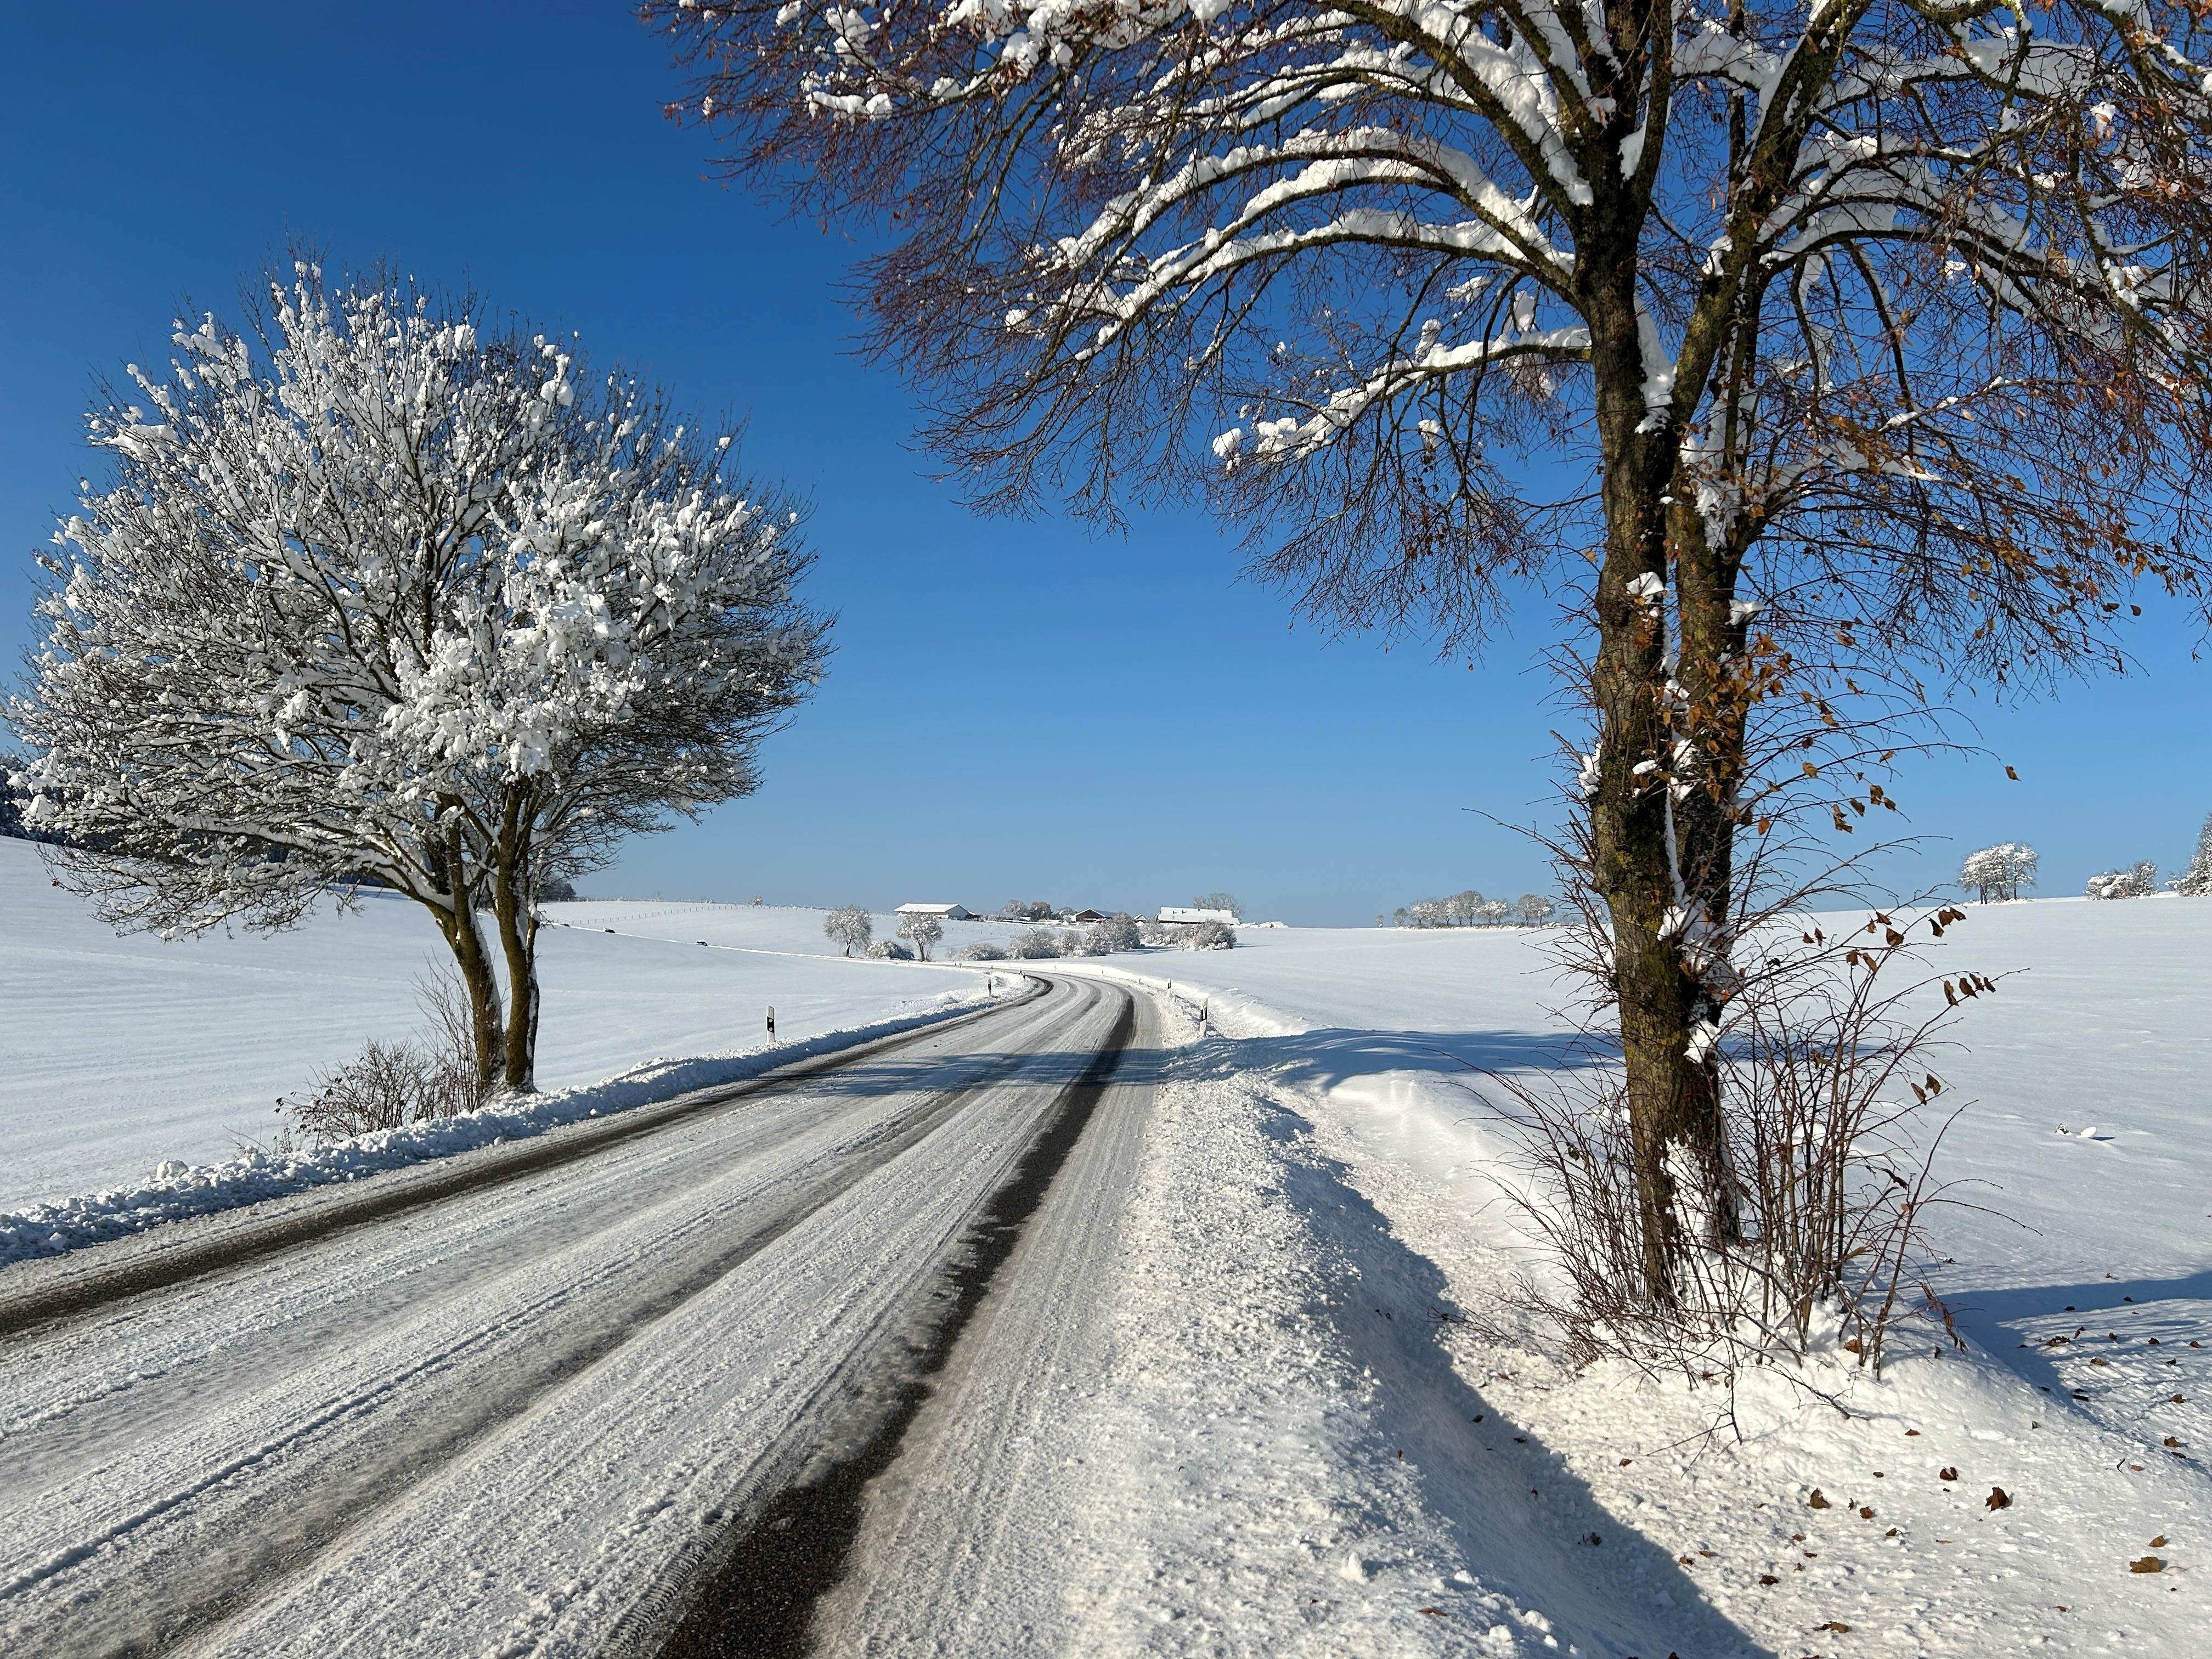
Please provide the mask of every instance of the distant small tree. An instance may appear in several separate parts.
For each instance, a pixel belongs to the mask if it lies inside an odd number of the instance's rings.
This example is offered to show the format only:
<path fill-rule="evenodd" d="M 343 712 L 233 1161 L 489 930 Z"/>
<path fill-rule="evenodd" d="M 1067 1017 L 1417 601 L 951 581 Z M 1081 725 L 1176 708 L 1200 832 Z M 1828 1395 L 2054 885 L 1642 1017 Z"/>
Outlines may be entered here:
<path fill-rule="evenodd" d="M 1205 921 L 1182 930 L 1182 944 L 1188 949 L 1197 950 L 1234 948 L 1237 943 L 1237 936 L 1232 926 L 1217 921 Z"/>
<path fill-rule="evenodd" d="M 2007 842 L 1987 848 L 1969 855 L 1963 863 L 1959 880 L 1961 886 L 1976 890 L 1982 903 L 2017 901 L 2023 888 L 2034 886 L 2039 855 L 2027 844 Z"/>
<path fill-rule="evenodd" d="M 1516 908 L 1520 919 L 1528 925 L 1541 925 L 1550 921 L 1558 909 L 1555 902 L 1547 896 L 1530 893 L 1522 895 L 1516 902 Z"/>
<path fill-rule="evenodd" d="M 577 900 L 577 892 L 573 882 L 564 877 L 555 876 L 545 878 L 539 884 L 538 896 L 541 902 L 572 902 Z"/>
<path fill-rule="evenodd" d="M 2212 816 L 2209 816 L 2202 828 L 2192 860 L 2189 866 L 2176 875 L 2169 884 L 2175 893 L 2186 896 L 2212 896 Z"/>
<path fill-rule="evenodd" d="M 848 958 L 855 950 L 866 951 L 872 938 L 872 917 L 864 907 L 845 906 L 830 910 L 823 920 L 823 931 L 827 937 L 841 945 L 843 955 Z"/>
<path fill-rule="evenodd" d="M 1392 921 L 1394 926 L 1399 928 L 1407 927 L 1411 920 L 1407 907 L 1401 906 L 1396 908 L 1392 914 Z"/>
<path fill-rule="evenodd" d="M 2115 900 L 2148 896 L 2156 890 L 2157 870 L 2154 860 L 2141 860 L 2130 866 L 2112 870 L 2091 878 L 2085 886 L 2086 896 L 2094 900 Z"/>
<path fill-rule="evenodd" d="M 1113 917 L 1092 926 L 1086 935 L 1086 945 L 1091 955 L 1135 950 L 1141 943 L 1138 924 L 1127 913 L 1119 913 Z"/>
<path fill-rule="evenodd" d="M 876 939 L 866 947 L 866 957 L 872 960 L 908 960 L 911 954 L 907 948 L 892 939 Z"/>
<path fill-rule="evenodd" d="M 1054 957 L 1062 954 L 1059 935 L 1048 928 L 1036 927 L 1010 940 L 1006 947 L 1006 956 L 1018 960 L 1034 960 Z"/>
<path fill-rule="evenodd" d="M 1194 908 L 1223 910 L 1239 921 L 1243 919 L 1243 908 L 1239 901 L 1231 894 L 1218 890 L 1194 897 L 1191 903 Z"/>
<path fill-rule="evenodd" d="M 922 915 L 911 915 L 902 917 L 896 930 L 899 936 L 912 942 L 920 960 L 928 961 L 930 945 L 941 939 L 944 932 L 942 922 L 935 916 Z"/>

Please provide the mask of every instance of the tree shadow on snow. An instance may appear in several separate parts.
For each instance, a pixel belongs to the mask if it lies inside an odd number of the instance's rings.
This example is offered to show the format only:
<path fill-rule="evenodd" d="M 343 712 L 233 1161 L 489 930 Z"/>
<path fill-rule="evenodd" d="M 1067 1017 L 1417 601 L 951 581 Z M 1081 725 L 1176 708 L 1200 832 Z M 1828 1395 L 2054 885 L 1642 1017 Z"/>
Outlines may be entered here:
<path fill-rule="evenodd" d="M 1964 1291 L 1945 1299 L 1958 1322 L 1985 1352 L 2058 1401 L 2090 1398 L 2086 1390 L 2094 1385 L 2063 1376 L 2057 1362 L 2060 1351 L 2023 1341 L 2019 1322 L 2040 1318 L 2075 1322 L 2100 1332 L 2125 1318 L 2134 1322 L 2130 1338 L 2144 1334 L 2144 1320 L 2165 1343 L 2178 1344 L 2194 1339 L 2212 1344 L 2212 1270 L 2168 1279 L 2105 1279 L 2076 1284 Z M 2133 1380 L 2115 1385 L 2132 1389 L 2138 1386 Z M 2172 1304 L 2203 1304 L 2177 1310 Z M 2172 1357 L 2185 1357 L 2178 1347 Z"/>
<path fill-rule="evenodd" d="M 1352 1078 L 1389 1072 L 1423 1073 L 1471 1079 L 1484 1072 L 1570 1071 L 1606 1067 L 1617 1062 L 1617 1050 L 1570 1031 L 1481 1030 L 1449 1032 L 1403 1031 L 1329 1028 L 1297 1035 L 1246 1038 L 1211 1037 L 1200 1049 L 1185 1052 L 1183 1075 L 1222 1076 L 1242 1071 L 1260 1071 L 1291 1087 L 1328 1090 Z"/>
<path fill-rule="evenodd" d="M 1273 1102 L 1263 1111 L 1261 1130 L 1284 1146 L 1285 1195 L 1333 1253 L 1316 1290 L 1328 1303 L 1322 1315 L 1345 1334 L 1376 1382 L 1376 1423 L 1385 1458 L 1399 1448 L 1423 1485 L 1425 1504 L 1448 1523 L 1464 1566 L 1481 1584 L 1552 1619 L 1561 1653 L 1571 1644 L 1589 1659 L 1664 1659 L 1671 1651 L 1698 1659 L 1773 1659 L 1773 1652 L 1708 1603 L 1702 1589 L 1663 1547 L 1632 1531 L 1595 1503 L 1587 1486 L 1457 1372 L 1441 1338 L 1447 1322 L 1459 1317 L 1442 1270 L 1398 1239 L 1384 1216 L 1350 1184 L 1346 1167 L 1315 1152 L 1304 1118 Z M 1393 1542 L 1385 1534 L 1368 1541 L 1367 1554 L 1386 1566 Z M 1448 1618 L 1468 1590 L 1436 1592 Z M 1496 1615 L 1462 1601 L 1462 1618 L 1496 1620 Z"/>

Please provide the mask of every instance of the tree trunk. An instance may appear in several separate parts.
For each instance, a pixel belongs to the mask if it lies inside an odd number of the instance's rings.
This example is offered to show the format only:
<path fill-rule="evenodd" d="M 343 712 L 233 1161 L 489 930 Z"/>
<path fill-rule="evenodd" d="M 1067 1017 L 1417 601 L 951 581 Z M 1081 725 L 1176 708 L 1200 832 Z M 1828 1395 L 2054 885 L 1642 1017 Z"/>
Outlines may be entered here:
<path fill-rule="evenodd" d="M 1677 659 L 1674 672 L 1670 797 L 1680 927 L 1677 939 L 1692 1038 L 1682 1121 L 1701 1175 L 1709 1225 L 1717 1241 L 1733 1243 L 1741 1237 L 1738 1194 L 1727 1152 L 1717 1033 L 1735 982 L 1733 964 L 1734 838 L 1738 826 L 1750 697 L 1747 623 L 1734 609 L 1742 548 L 1712 545 L 1695 500 L 1694 482 L 1679 475 L 1672 489 L 1669 540 L 1676 580 Z"/>
<path fill-rule="evenodd" d="M 1668 635 L 1670 568 L 1667 498 L 1675 471 L 1680 434 L 1649 417 L 1635 301 L 1636 238 L 1626 230 L 1613 258 L 1600 246 L 1587 249 L 1585 313 L 1591 321 L 1607 541 L 1595 592 L 1598 647 L 1589 681 L 1598 730 L 1594 784 L 1587 793 L 1594 859 L 1589 878 L 1608 915 L 1638 1207 L 1644 1295 L 1655 1304 L 1676 1301 L 1687 1207 L 1732 1231 L 1732 1208 L 1725 1204 L 1717 1073 L 1710 1054 L 1692 1052 L 1701 1020 L 1710 1014 L 1710 993 L 1685 945 L 1686 922 L 1709 908 L 1710 881 L 1693 896 L 1683 880 L 1684 828 L 1674 812 L 1680 701 Z M 1694 834 L 1692 856 L 1715 868 L 1712 836 Z"/>
<path fill-rule="evenodd" d="M 456 825 L 448 830 L 443 849 L 433 843 L 429 851 L 430 873 L 439 890 L 439 897 L 416 896 L 429 910 L 454 957 L 470 1000 L 471 1032 L 478 1086 L 489 1090 L 497 1079 L 505 1063 L 500 986 L 476 915 L 477 890 L 467 880 L 461 832 Z"/>
<path fill-rule="evenodd" d="M 472 892 L 458 893 L 452 908 L 434 908 L 434 913 L 459 968 L 470 1000 L 478 1085 L 489 1089 L 499 1078 L 504 1056 L 500 987 L 475 914 Z"/>
<path fill-rule="evenodd" d="M 507 967 L 509 992 L 501 1087 L 503 1093 L 524 1094 L 534 1091 L 534 1053 L 539 1003 L 539 988 L 535 972 L 535 946 L 538 922 L 531 896 L 534 887 L 530 866 L 532 849 L 530 805 L 525 792 L 510 790 L 504 805 L 495 872 L 494 909 Z"/>

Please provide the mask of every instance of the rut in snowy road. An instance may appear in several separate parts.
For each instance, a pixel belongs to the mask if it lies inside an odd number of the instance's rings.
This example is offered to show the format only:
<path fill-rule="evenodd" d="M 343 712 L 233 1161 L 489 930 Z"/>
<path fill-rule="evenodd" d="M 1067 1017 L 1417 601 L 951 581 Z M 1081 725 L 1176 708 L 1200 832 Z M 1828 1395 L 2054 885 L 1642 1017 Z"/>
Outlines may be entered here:
<path fill-rule="evenodd" d="M 947 1285 L 989 1249 L 995 1201 L 1127 1036 L 1130 999 L 1116 988 L 1060 981 L 1035 1000 L 878 1046 L 848 1063 L 699 1101 L 635 1133 L 592 1125 L 588 1155 L 513 1168 L 490 1184 L 444 1192 L 191 1275 L 144 1266 L 179 1248 L 154 1238 L 125 1248 L 58 1313 L 46 1281 L 28 1283 L 43 1304 L 0 1348 L 0 1649 L 12 1655 L 592 1652 L 656 1647 L 700 1579 L 784 1492 L 874 1443 L 949 1311 Z M 369 1187 L 331 1203 L 383 1203 Z M 0 1329 L 12 1286 L 0 1276 Z"/>

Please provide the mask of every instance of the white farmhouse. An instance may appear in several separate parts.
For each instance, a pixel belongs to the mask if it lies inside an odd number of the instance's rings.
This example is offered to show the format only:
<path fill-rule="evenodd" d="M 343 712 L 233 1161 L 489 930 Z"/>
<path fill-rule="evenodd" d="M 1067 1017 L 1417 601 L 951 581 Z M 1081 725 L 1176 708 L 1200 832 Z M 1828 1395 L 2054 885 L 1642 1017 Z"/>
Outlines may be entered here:
<path fill-rule="evenodd" d="M 1200 908 L 1184 907 L 1160 907 L 1157 917 L 1162 924 L 1184 924 L 1192 925 L 1212 921 L 1234 926 L 1237 919 L 1232 912 L 1224 909 Z"/>
<path fill-rule="evenodd" d="M 958 903 L 909 902 L 897 907 L 896 914 L 902 916 L 924 916 L 944 920 L 963 921 L 975 919 L 975 914 Z"/>

